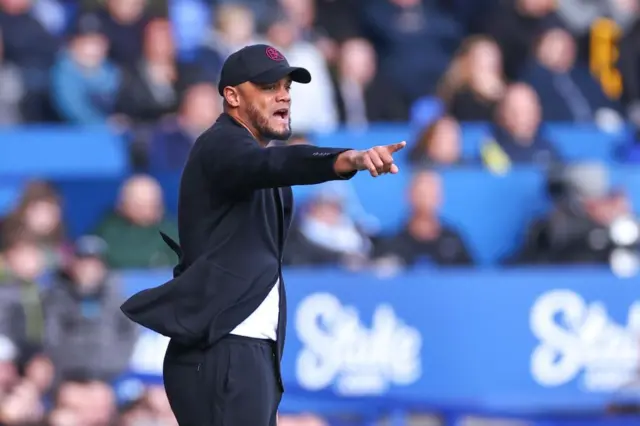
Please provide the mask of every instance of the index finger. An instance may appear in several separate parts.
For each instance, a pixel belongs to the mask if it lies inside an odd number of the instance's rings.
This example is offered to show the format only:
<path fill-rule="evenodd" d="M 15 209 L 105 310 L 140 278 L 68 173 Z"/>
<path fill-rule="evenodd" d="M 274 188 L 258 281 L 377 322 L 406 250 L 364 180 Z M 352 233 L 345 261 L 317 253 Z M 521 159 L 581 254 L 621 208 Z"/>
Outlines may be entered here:
<path fill-rule="evenodd" d="M 390 153 L 394 153 L 402 149 L 406 146 L 406 142 L 405 141 L 401 141 L 403 142 L 387 145 L 386 147 Z"/>

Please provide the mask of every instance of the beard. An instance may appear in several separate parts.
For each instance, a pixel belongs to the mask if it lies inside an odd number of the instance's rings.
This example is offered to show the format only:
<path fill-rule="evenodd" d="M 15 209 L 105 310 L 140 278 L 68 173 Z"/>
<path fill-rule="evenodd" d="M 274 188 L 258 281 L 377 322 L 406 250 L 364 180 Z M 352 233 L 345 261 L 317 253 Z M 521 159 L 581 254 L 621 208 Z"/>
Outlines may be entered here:
<path fill-rule="evenodd" d="M 269 118 L 263 115 L 253 106 L 248 106 L 247 113 L 252 125 L 258 132 L 261 137 L 268 140 L 288 140 L 292 134 L 291 125 L 291 118 L 289 116 L 287 129 L 283 130 L 274 129 L 269 123 Z"/>

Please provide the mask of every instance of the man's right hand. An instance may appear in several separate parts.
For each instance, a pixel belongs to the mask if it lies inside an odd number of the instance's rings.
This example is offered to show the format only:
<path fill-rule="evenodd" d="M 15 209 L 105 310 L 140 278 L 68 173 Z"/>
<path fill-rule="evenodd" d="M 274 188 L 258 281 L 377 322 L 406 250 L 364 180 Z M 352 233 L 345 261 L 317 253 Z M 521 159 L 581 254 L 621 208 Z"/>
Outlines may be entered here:
<path fill-rule="evenodd" d="M 399 170 L 393 159 L 393 154 L 402 149 L 406 146 L 406 142 L 402 142 L 383 146 L 378 146 L 362 151 L 351 150 L 341 153 L 336 160 L 335 167 L 336 172 L 340 175 L 345 175 L 355 171 L 359 171 L 368 170 L 373 178 L 388 173 L 397 174 Z"/>

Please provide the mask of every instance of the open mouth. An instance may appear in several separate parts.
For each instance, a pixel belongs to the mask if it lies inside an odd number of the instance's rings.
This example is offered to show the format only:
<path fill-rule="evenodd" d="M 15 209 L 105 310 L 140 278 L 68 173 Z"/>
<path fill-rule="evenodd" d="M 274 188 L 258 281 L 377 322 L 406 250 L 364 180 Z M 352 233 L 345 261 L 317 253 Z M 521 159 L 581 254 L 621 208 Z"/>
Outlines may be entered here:
<path fill-rule="evenodd" d="M 285 108 L 281 109 L 280 109 L 275 112 L 274 115 L 275 116 L 283 120 L 287 120 L 289 117 L 289 110 Z"/>

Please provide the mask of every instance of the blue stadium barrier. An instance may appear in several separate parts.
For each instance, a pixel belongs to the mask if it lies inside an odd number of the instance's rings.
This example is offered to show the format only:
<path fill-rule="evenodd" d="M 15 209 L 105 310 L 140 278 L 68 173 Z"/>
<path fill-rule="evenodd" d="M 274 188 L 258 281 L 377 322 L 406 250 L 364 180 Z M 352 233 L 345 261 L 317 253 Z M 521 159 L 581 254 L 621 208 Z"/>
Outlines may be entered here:
<path fill-rule="evenodd" d="M 23 179 L 37 177 L 53 179 L 61 191 L 66 203 L 65 214 L 71 238 L 92 231 L 106 212 L 114 206 L 120 185 L 130 172 L 126 142 L 103 128 L 74 128 L 42 126 L 0 131 L 0 212 L 8 210 L 14 202 Z M 520 245 L 528 223 L 548 210 L 549 204 L 545 191 L 544 176 L 539 170 L 519 167 L 505 176 L 494 176 L 477 167 L 442 172 L 444 187 L 443 219 L 458 227 L 476 260 L 483 265 L 495 264 Z M 406 186 L 410 178 L 406 164 L 400 164 L 405 173 L 373 181 L 363 173 L 348 183 L 353 193 L 357 195 L 359 216 L 371 215 L 384 233 L 397 232 L 407 215 Z M 611 160 L 618 144 L 628 136 L 626 130 L 616 133 L 601 132 L 592 126 L 571 126 L 556 124 L 547 126 L 547 130 L 567 158 Z M 412 140 L 415 131 L 406 125 L 376 125 L 366 132 L 344 131 L 315 137 L 318 144 L 361 148 L 403 140 Z M 611 165 L 614 183 L 629 190 L 636 211 L 640 205 L 640 171 L 632 166 Z M 480 144 L 487 133 L 487 124 L 465 124 L 464 129 L 463 155 L 469 160 L 477 159 Z M 170 173 L 157 176 L 164 189 L 169 214 L 176 214 L 179 173 Z M 299 187 L 294 190 L 300 203 L 317 187 Z"/>
<path fill-rule="evenodd" d="M 30 178 L 98 177 L 108 177 L 121 176 L 129 171 L 129 156 L 125 141 L 117 135 L 112 133 L 105 127 L 82 127 L 48 126 L 15 127 L 0 129 L 0 179 L 8 176 Z"/>
<path fill-rule="evenodd" d="M 24 182 L 20 179 L 4 178 L 0 178 L 0 217 L 1 217 L 11 212 L 17 205 L 24 187 Z"/>
<path fill-rule="evenodd" d="M 639 383 L 640 347 L 640 299 L 637 279 L 621 280 L 602 268 L 524 269 L 479 272 L 471 270 L 443 271 L 428 269 L 416 270 L 391 278 L 381 278 L 372 273 L 350 273 L 337 270 L 285 270 L 289 311 L 289 324 L 283 368 L 286 390 L 282 412 L 315 411 L 331 417 L 343 413 L 355 413 L 367 418 L 393 413 L 400 419 L 410 411 L 442 413 L 454 424 L 467 414 L 523 419 L 540 426 L 607 426 L 633 424 L 600 418 L 612 402 L 640 402 L 640 394 L 624 390 L 630 383 Z M 147 331 L 140 337 L 140 345 L 132 362 L 133 375 L 141 370 L 148 377 L 159 376 L 166 339 Z M 134 271 L 122 273 L 127 294 L 163 283 L 170 275 L 169 271 L 142 272 Z"/>

